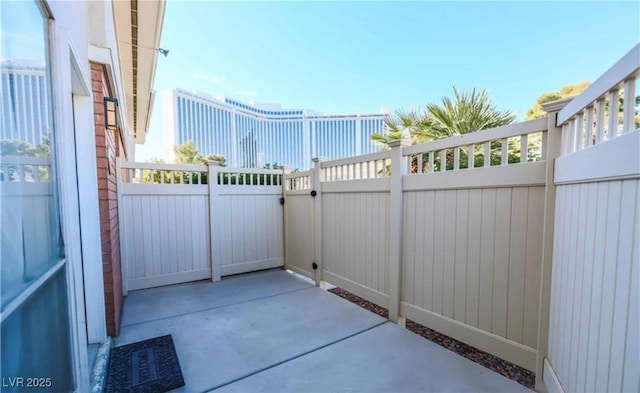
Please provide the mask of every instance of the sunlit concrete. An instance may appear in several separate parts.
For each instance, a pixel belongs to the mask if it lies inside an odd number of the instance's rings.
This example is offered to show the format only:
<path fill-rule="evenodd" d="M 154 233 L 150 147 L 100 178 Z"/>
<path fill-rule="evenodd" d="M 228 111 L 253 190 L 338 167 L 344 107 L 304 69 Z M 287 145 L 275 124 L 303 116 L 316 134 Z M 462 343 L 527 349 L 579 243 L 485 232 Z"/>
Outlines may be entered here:
<path fill-rule="evenodd" d="M 216 283 L 192 283 L 130 293 L 125 300 L 122 333 L 114 340 L 117 346 L 167 334 L 173 337 L 186 385 L 175 391 L 196 392 L 217 390 L 227 392 L 264 392 L 357 391 L 369 392 L 425 391 L 506 392 L 529 391 L 520 385 L 405 330 L 384 319 L 281 270 L 271 270 L 228 278 Z"/>

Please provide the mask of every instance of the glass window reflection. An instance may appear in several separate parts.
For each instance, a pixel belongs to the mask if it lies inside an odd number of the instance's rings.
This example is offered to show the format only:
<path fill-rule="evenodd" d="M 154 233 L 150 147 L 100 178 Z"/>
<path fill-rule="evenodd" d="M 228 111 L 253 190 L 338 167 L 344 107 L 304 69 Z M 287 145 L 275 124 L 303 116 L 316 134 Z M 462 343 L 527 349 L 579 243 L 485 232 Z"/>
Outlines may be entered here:
<path fill-rule="evenodd" d="M 51 146 L 54 139 L 51 114 L 50 69 L 46 45 L 48 32 L 47 19 L 43 17 L 36 2 L 3 2 L 1 13 L 2 31 L 0 47 L 0 68 L 2 84 L 0 90 L 0 163 L 1 243 L 0 252 L 2 308 L 63 257 L 55 177 L 56 171 Z"/>

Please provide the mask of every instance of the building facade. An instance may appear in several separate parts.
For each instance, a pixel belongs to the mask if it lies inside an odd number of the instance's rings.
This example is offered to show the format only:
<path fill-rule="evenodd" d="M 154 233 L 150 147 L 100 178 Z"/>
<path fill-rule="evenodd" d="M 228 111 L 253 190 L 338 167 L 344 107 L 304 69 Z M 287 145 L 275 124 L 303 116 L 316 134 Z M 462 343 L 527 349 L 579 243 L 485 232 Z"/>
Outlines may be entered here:
<path fill-rule="evenodd" d="M 0 82 L 1 96 L 12 99 L 3 99 L 0 105 L 0 139 L 26 142 L 34 146 L 42 143 L 42 139 L 48 131 L 48 114 L 49 97 L 47 92 L 45 63 L 35 60 L 29 61 L 21 60 L 15 61 L 5 60 L 0 63 L 1 84 Z"/>
<path fill-rule="evenodd" d="M 164 98 L 166 158 L 170 161 L 174 158 L 172 148 L 192 140 L 202 155 L 219 154 L 225 157 L 230 167 L 261 167 L 274 164 L 290 166 L 302 170 L 311 168 L 311 157 L 322 157 L 333 159 L 376 152 L 380 149 L 369 137 L 374 133 L 382 133 L 385 114 L 324 115 L 310 110 L 294 109 L 284 109 L 278 104 L 247 103 L 228 97 L 214 98 L 202 93 L 191 92 L 179 89 L 166 92 Z"/>
<path fill-rule="evenodd" d="M 96 352 L 98 347 L 109 348 L 108 336 L 117 335 L 122 299 L 115 178 L 116 160 L 133 159 L 135 143 L 143 143 L 147 130 L 157 52 L 164 12 L 164 2 L 107 1 L 101 2 L 75 2 L 48 0 L 1 2 L 2 30 L 0 37 L 0 294 L 0 376 L 3 392 L 28 391 L 27 378 L 38 379 L 37 389 L 46 392 L 78 392 L 99 391 L 100 378 L 91 378 Z M 105 113 L 107 101 L 117 102 L 115 121 L 108 126 Z"/>

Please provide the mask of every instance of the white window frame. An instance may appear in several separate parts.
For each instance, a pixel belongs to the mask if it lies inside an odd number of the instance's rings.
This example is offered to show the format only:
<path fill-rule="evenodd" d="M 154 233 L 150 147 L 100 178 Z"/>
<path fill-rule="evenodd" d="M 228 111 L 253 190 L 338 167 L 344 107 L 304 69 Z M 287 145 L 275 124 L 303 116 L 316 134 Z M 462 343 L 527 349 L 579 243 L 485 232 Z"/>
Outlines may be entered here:
<path fill-rule="evenodd" d="M 75 53 L 73 41 L 67 29 L 56 26 L 54 21 L 50 18 L 50 41 L 52 84 L 53 93 L 52 108 L 56 133 L 56 150 L 59 184 L 59 195 L 62 229 L 65 241 L 67 291 L 73 376 L 75 391 L 86 392 L 90 390 L 89 379 L 85 309 L 79 208 L 76 165 L 73 100 L 71 93 L 81 95 L 83 91 L 78 91 L 78 85 L 84 85 L 85 94 L 91 91 L 86 76 L 78 75 L 76 66 L 81 63 Z"/>

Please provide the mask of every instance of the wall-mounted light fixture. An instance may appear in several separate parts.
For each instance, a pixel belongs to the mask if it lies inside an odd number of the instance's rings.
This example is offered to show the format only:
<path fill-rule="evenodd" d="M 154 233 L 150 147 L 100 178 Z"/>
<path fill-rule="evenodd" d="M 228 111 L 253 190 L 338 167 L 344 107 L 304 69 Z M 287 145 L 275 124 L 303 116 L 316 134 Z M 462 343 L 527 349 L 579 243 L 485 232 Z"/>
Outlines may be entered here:
<path fill-rule="evenodd" d="M 105 115 L 105 127 L 110 130 L 116 130 L 118 126 L 117 125 L 117 113 L 118 101 L 116 98 L 104 97 Z"/>

